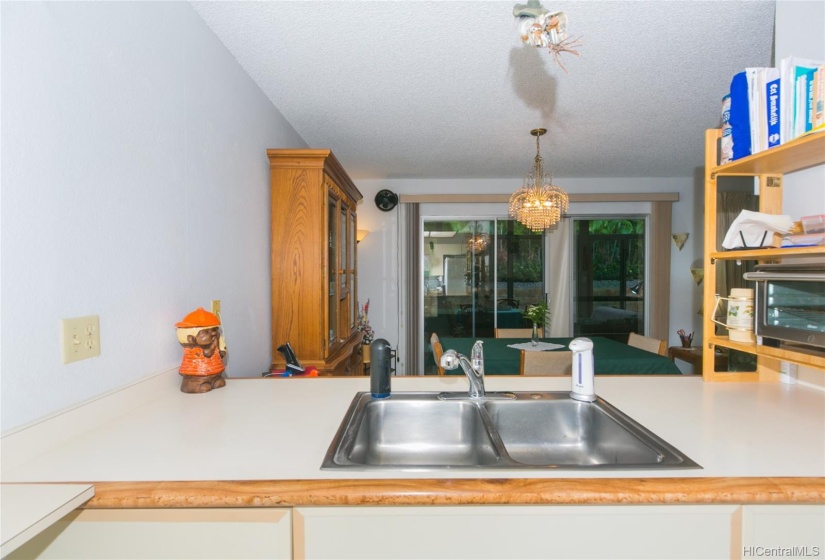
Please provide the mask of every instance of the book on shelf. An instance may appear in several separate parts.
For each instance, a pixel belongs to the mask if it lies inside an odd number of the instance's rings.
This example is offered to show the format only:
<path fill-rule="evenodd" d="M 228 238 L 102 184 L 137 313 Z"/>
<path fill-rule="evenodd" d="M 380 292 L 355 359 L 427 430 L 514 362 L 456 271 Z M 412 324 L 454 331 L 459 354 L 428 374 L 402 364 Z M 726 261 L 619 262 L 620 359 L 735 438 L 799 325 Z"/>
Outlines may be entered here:
<path fill-rule="evenodd" d="M 730 124 L 732 142 L 732 159 L 735 160 L 779 145 L 811 132 L 825 130 L 825 63 L 791 56 L 781 60 L 779 68 L 750 67 L 734 75 L 730 88 Z"/>
<path fill-rule="evenodd" d="M 813 129 L 813 101 L 814 79 L 815 69 L 810 69 L 803 72 L 797 77 L 796 88 L 796 104 L 794 114 L 794 137 L 800 136 Z"/>
<path fill-rule="evenodd" d="M 825 245 L 825 233 L 815 233 L 813 234 L 792 234 L 783 236 L 781 246 L 784 248 L 797 247 L 821 246 Z"/>
<path fill-rule="evenodd" d="M 732 79 L 730 87 L 730 111 L 729 122 L 731 127 L 732 147 L 732 159 L 736 160 L 751 154 L 751 134 L 749 100 L 748 83 L 745 71 L 736 74 Z"/>
<path fill-rule="evenodd" d="M 813 131 L 819 130 L 825 128 L 825 65 L 820 65 L 814 73 L 814 89 L 813 112 Z"/>
<path fill-rule="evenodd" d="M 805 128 L 805 132 L 811 131 L 813 127 L 814 115 L 814 96 L 815 74 L 816 70 L 812 70 L 806 73 L 807 78 L 806 91 L 806 105 Z"/>
<path fill-rule="evenodd" d="M 780 106 L 781 136 L 780 143 L 784 143 L 810 131 L 816 126 L 812 122 L 808 127 L 809 116 L 811 112 L 815 111 L 816 97 L 814 92 L 815 88 L 815 77 L 817 69 L 823 66 L 825 62 L 790 56 L 780 60 Z"/>
<path fill-rule="evenodd" d="M 766 77 L 768 68 L 745 68 L 748 90 L 749 115 L 751 135 L 751 153 L 755 154 L 767 148 L 767 114 L 766 91 Z"/>
<path fill-rule="evenodd" d="M 780 109 L 781 99 L 779 70 L 775 68 L 768 68 L 765 76 L 766 86 L 766 109 L 767 131 L 767 148 L 771 148 L 780 144 L 780 132 L 781 120 Z"/>

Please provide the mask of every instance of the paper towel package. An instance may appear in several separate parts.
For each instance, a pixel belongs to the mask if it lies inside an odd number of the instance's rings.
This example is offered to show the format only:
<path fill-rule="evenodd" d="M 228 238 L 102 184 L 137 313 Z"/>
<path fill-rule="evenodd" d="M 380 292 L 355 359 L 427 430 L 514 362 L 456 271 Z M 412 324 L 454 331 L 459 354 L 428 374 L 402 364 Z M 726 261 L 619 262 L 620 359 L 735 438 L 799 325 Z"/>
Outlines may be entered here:
<path fill-rule="evenodd" d="M 790 216 L 769 214 L 746 210 L 742 210 L 738 217 L 734 220 L 725 236 L 722 245 L 725 249 L 750 248 L 768 247 L 774 245 L 774 238 L 773 233 L 786 234 L 793 228 L 793 221 Z"/>

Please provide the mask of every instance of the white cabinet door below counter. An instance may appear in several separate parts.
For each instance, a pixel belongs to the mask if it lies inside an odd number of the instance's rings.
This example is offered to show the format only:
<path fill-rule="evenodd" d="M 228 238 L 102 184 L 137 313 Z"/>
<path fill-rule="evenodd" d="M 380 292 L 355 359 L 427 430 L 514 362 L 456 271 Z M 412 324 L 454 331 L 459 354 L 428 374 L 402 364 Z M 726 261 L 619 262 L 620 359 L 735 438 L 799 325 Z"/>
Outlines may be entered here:
<path fill-rule="evenodd" d="M 299 507 L 293 511 L 293 543 L 295 559 L 438 559 L 597 558 L 657 559 L 672 558 L 730 559 L 735 505 L 651 506 L 571 506 L 344 507 Z"/>
<path fill-rule="evenodd" d="M 77 510 L 68 515 L 13 552 L 5 560 L 22 558 L 31 559 L 57 558 L 62 559 L 242 559 L 250 558 L 291 559 L 291 513 L 289 508 L 220 509 L 194 508 L 190 509 Z"/>
<path fill-rule="evenodd" d="M 825 505 L 744 505 L 742 515 L 742 537 L 741 558 L 825 558 Z"/>

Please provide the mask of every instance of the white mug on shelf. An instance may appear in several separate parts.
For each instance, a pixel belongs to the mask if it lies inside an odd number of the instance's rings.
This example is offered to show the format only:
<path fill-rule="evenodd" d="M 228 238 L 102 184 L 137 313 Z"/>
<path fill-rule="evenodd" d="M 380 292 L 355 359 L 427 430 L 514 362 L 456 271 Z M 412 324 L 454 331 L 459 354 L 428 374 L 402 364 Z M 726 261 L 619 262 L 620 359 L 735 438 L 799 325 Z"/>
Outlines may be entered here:
<path fill-rule="evenodd" d="M 754 289 L 732 288 L 728 297 L 723 297 L 717 294 L 716 301 L 712 315 L 711 320 L 729 330 L 729 339 L 736 342 L 751 343 L 755 342 L 753 330 L 754 326 Z M 726 322 L 723 323 L 715 319 L 718 308 L 722 300 L 728 301 L 727 308 Z"/>

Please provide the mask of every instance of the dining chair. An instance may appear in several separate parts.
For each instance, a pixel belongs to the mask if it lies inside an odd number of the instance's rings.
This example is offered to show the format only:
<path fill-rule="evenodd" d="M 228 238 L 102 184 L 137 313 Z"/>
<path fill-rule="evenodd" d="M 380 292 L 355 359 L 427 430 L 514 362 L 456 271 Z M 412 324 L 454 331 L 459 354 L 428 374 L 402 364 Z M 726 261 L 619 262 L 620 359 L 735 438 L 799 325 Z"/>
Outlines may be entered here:
<path fill-rule="evenodd" d="M 438 375 L 443 376 L 445 373 L 444 367 L 443 369 L 440 364 L 441 357 L 443 353 L 443 348 L 441 344 L 438 336 L 436 333 L 432 333 L 430 341 L 431 346 L 433 354 L 438 371 Z"/>
<path fill-rule="evenodd" d="M 532 335 L 532 328 L 503 328 L 501 329 L 495 329 L 495 338 L 530 338 Z M 543 327 L 539 327 L 539 335 L 542 339 L 544 335 Z"/>
<path fill-rule="evenodd" d="M 520 300 L 513 298 L 501 298 L 497 300 L 497 305 L 499 309 L 504 309 L 508 308 L 513 309 L 518 309 L 520 305 Z"/>
<path fill-rule="evenodd" d="M 572 375 L 572 351 L 531 351 L 521 350 L 520 375 Z"/>
<path fill-rule="evenodd" d="M 468 314 L 472 314 L 472 313 L 474 309 L 474 305 L 472 304 L 459 304 L 459 309 L 461 313 Z"/>
<path fill-rule="evenodd" d="M 627 345 L 634 347 L 664 356 L 666 355 L 666 341 L 649 337 L 632 332 L 629 332 Z"/>

